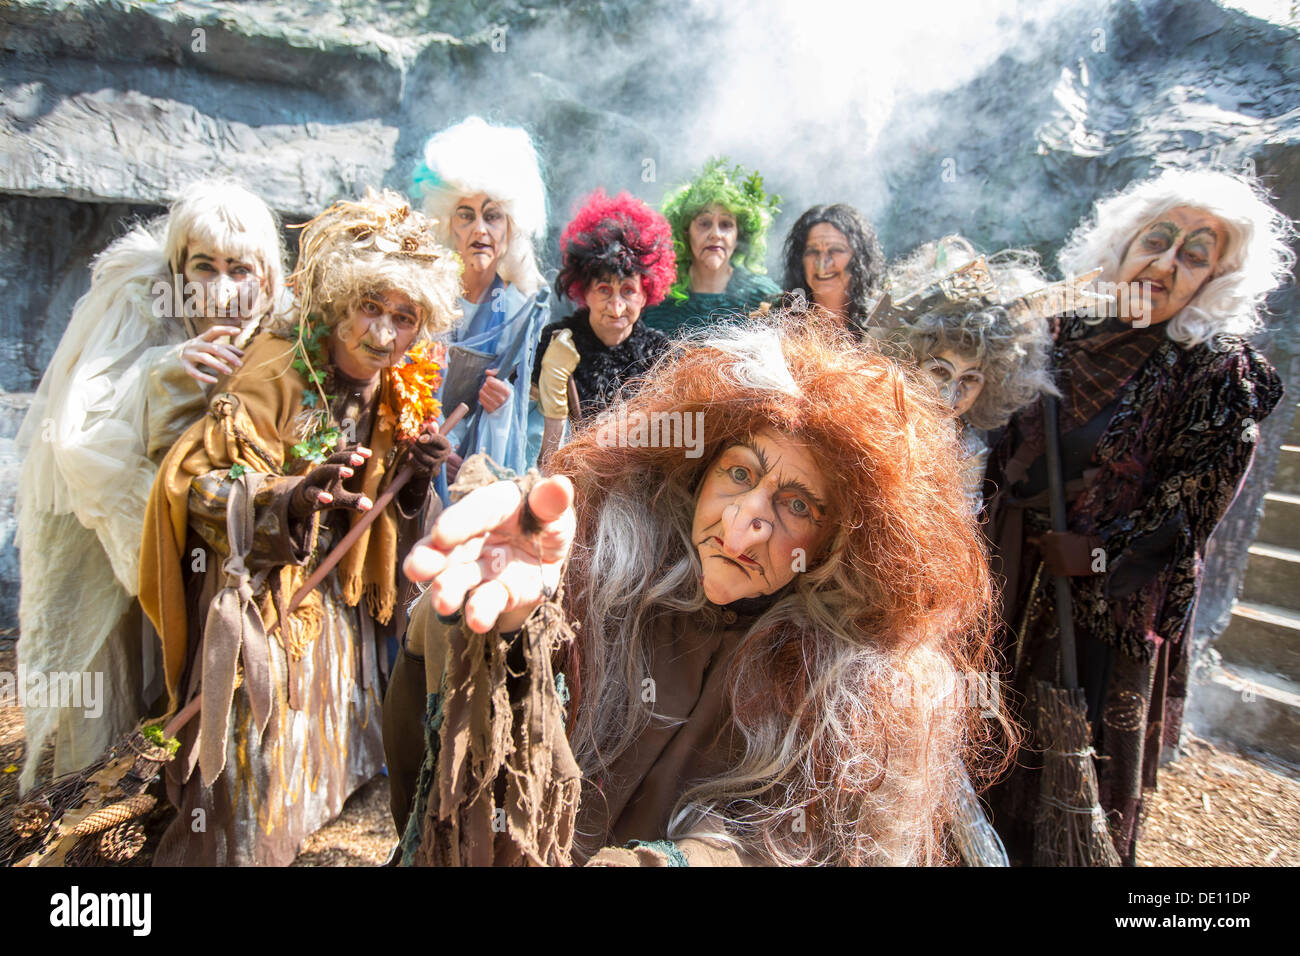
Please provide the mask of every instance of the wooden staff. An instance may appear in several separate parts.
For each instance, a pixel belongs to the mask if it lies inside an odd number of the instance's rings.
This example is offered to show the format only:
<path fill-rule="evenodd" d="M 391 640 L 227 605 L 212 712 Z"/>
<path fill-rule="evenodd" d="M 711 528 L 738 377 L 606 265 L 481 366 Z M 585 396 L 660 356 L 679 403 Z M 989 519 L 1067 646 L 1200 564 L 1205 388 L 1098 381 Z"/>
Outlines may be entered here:
<path fill-rule="evenodd" d="M 284 612 L 284 616 L 290 615 L 338 564 L 349 549 L 411 478 L 414 468 L 407 463 L 394 477 L 369 511 L 365 512 L 347 534 L 329 553 L 309 578 L 294 594 Z M 446 434 L 470 411 L 465 403 L 460 403 L 444 421 L 438 430 L 440 434 Z"/>

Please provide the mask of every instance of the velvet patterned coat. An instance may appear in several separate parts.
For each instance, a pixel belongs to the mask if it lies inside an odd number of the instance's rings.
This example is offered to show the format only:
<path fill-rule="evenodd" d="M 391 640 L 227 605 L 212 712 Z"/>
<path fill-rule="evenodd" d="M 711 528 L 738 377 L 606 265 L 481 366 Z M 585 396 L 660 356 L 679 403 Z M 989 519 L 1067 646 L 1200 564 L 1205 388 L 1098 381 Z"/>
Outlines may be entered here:
<path fill-rule="evenodd" d="M 1233 500 L 1250 465 L 1261 422 L 1281 400 L 1282 388 L 1276 372 L 1256 350 L 1238 337 L 1186 349 L 1164 336 L 1119 394 L 1114 411 L 1099 437 L 1081 490 L 1067 495 L 1070 532 L 1099 538 L 1105 554 L 1105 571 L 1070 579 L 1075 627 L 1080 635 L 1081 681 L 1101 705 L 1094 731 L 1101 793 L 1121 857 L 1132 859 L 1142 788 L 1154 786 L 1161 746 L 1178 741 L 1187 683 L 1189 628 L 1202 579 L 1207 541 Z M 1007 655 L 1017 695 L 1030 704 L 1022 718 L 1031 720 L 1033 677 L 1059 681 L 1059 646 L 1051 577 L 1044 568 L 1034 581 L 1040 557 L 1028 539 L 1050 528 L 1044 504 L 1020 501 L 1024 529 L 1018 533 L 1010 521 L 1016 509 L 1015 491 L 1004 470 L 1022 439 L 1024 412 L 1012 423 L 994 453 L 990 468 L 991 487 L 999 489 L 990 506 L 990 529 L 998 547 L 993 564 L 1006 581 L 1004 616 L 1008 637 Z M 1027 832 L 1036 798 L 1036 780 L 1017 783 L 1014 775 L 1007 788 L 1020 792 L 1003 807 L 1003 819 Z M 1058 365 L 1068 366 L 1064 356 L 1095 329 L 1079 318 L 1064 319 L 1057 337 Z"/>

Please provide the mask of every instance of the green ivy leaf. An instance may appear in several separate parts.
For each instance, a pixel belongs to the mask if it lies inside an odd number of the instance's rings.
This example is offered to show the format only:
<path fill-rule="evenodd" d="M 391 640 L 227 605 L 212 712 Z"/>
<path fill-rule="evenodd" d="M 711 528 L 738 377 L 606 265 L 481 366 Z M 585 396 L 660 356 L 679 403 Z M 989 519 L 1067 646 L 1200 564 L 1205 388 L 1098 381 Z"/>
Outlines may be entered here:
<path fill-rule="evenodd" d="M 236 479 L 244 475 L 246 472 L 245 466 L 239 463 L 234 463 L 229 470 L 229 477 L 232 479 Z"/>

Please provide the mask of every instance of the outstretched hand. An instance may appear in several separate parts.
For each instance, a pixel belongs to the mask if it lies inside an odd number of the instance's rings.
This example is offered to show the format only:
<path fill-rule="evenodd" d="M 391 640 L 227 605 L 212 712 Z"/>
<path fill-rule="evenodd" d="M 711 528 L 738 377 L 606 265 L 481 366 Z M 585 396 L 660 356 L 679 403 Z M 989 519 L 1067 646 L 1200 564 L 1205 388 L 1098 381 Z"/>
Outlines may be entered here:
<path fill-rule="evenodd" d="M 561 571 L 573 543 L 576 526 L 572 484 L 567 477 L 557 476 L 538 481 L 529 492 L 526 511 L 522 493 L 514 481 L 499 481 L 474 491 L 439 515 L 431 534 L 414 547 L 403 564 L 407 577 L 416 583 L 431 582 L 427 596 L 438 614 L 452 615 L 463 607 L 464 620 L 473 632 L 486 633 L 496 626 L 503 631 L 517 630 L 539 604 L 559 588 Z"/>

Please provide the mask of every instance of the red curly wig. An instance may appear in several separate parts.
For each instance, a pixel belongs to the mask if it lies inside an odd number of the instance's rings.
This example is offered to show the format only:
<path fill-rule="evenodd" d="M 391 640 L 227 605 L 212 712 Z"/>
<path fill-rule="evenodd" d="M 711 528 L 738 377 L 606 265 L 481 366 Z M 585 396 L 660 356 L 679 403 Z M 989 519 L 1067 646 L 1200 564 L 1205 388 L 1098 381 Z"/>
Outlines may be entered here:
<path fill-rule="evenodd" d="M 625 191 L 611 199 L 599 187 L 585 202 L 563 232 L 560 241 L 563 263 L 557 282 L 570 300 L 585 306 L 585 293 L 591 282 L 610 275 L 620 278 L 635 275 L 640 276 L 647 308 L 662 302 L 676 277 L 676 261 L 670 225 L 661 214 Z"/>
<path fill-rule="evenodd" d="M 968 766 L 977 780 L 1003 771 L 1019 734 L 1007 718 L 983 719 L 978 708 L 952 707 L 935 688 L 947 681 L 998 670 L 992 638 L 993 604 L 986 549 L 962 492 L 959 453 L 948 413 L 918 374 L 848 337 L 823 316 L 774 314 L 763 324 L 721 331 L 717 338 L 680 342 L 624 402 L 627 413 L 703 413 L 704 453 L 688 458 L 681 448 L 617 447 L 607 432 L 619 406 L 588 423 L 555 455 L 550 469 L 574 480 L 579 527 L 569 575 L 571 612 L 583 625 L 566 670 L 575 692 L 574 748 L 585 773 L 600 773 L 606 760 L 633 742 L 620 726 L 635 718 L 636 707 L 623 702 L 646 620 L 664 612 L 647 603 L 646 593 L 667 594 L 679 611 L 703 604 L 689 529 L 697 490 L 719 453 L 768 427 L 802 441 L 831 481 L 830 539 L 789 593 L 749 633 L 730 667 L 731 713 L 750 750 L 744 765 L 686 795 L 715 811 L 748 845 L 775 862 L 865 863 L 939 862 L 947 857 L 942 830 L 954 807 L 956 776 Z M 667 530 L 626 543 L 630 552 L 654 553 L 620 579 L 593 556 L 611 551 L 606 505 L 614 515 L 644 503 L 640 524 L 656 522 Z M 791 813 L 806 821 L 811 843 L 795 844 Z M 912 693 L 900 702 L 898 682 L 908 682 Z"/>

